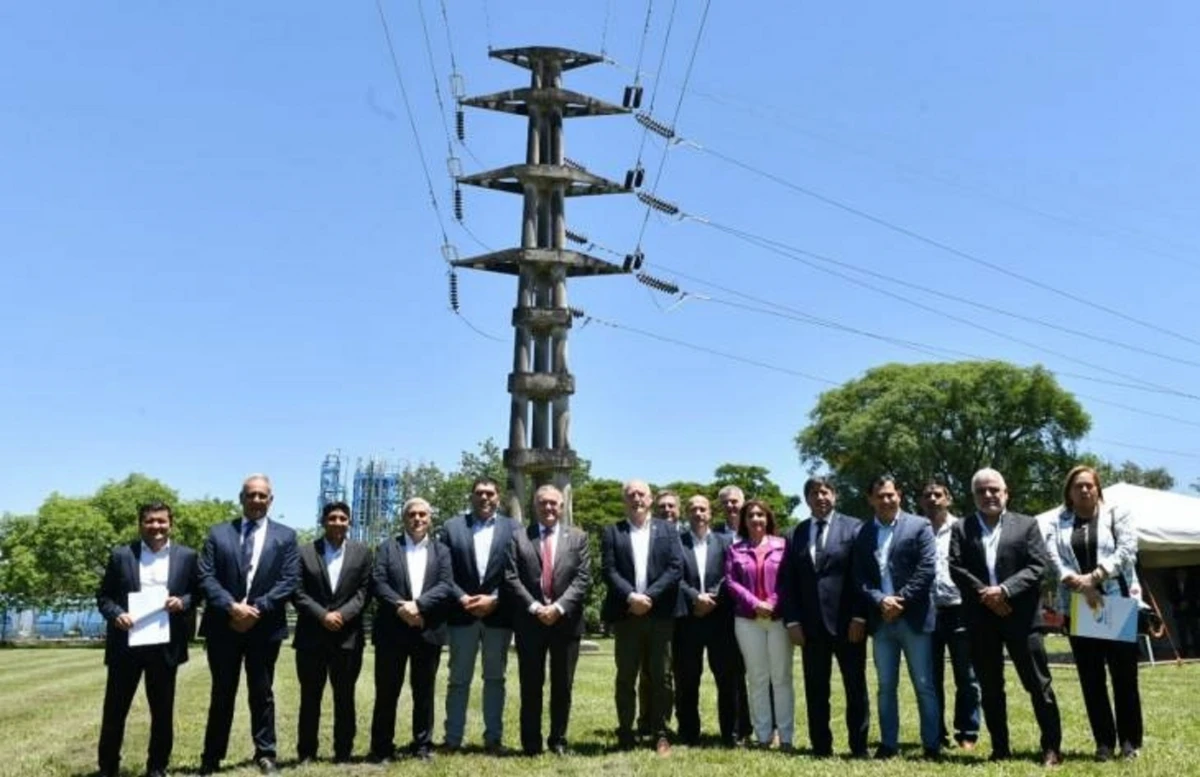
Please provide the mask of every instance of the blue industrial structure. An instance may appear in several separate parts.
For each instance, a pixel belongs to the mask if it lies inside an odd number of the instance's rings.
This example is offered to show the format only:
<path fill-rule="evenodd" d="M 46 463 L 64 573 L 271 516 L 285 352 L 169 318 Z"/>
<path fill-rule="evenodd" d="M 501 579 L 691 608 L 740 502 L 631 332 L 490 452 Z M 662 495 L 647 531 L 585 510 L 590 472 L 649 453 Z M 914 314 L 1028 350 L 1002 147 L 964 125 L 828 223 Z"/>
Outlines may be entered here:
<path fill-rule="evenodd" d="M 398 468 L 381 459 L 370 458 L 366 460 L 358 460 L 353 482 L 351 538 L 365 542 L 373 547 L 391 533 L 394 523 L 398 519 L 404 498 L 401 473 Z"/>
<path fill-rule="evenodd" d="M 321 466 L 320 481 L 320 488 L 317 506 L 317 522 L 320 523 L 321 512 L 326 505 L 332 502 L 345 501 L 346 497 L 346 492 L 341 473 L 342 462 L 340 453 L 327 454 Z"/>

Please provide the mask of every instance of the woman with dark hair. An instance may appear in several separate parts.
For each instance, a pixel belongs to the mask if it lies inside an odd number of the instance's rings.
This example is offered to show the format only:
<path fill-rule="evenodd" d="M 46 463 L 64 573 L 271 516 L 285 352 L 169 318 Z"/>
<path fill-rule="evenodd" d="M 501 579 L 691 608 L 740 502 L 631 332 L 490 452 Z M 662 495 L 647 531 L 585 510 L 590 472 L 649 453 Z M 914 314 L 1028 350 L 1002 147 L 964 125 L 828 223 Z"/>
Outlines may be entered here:
<path fill-rule="evenodd" d="M 784 559 L 785 539 L 776 535 L 775 517 L 770 507 L 760 500 L 750 500 L 741 508 L 738 538 L 726 554 L 726 584 L 734 604 L 735 634 L 746 668 L 751 722 L 759 746 L 768 746 L 772 736 L 772 711 L 779 736 L 781 749 L 791 750 L 794 730 L 794 696 L 791 673 L 793 648 L 778 611 L 776 583 L 780 566 Z"/>
<path fill-rule="evenodd" d="M 1089 605 L 1098 606 L 1104 596 L 1134 597 L 1140 607 L 1140 587 L 1135 571 L 1137 540 L 1130 511 L 1104 504 L 1100 477 L 1094 468 L 1078 465 L 1068 472 L 1063 491 L 1064 508 L 1052 525 L 1047 544 L 1059 579 L 1059 611 L 1068 613 L 1071 593 L 1083 595 Z M 1137 643 L 1073 636 L 1069 639 L 1095 744 L 1096 761 L 1111 760 L 1119 743 L 1122 757 L 1135 758 L 1143 742 L 1143 722 L 1138 681 L 1138 650 Z M 1107 689 L 1106 668 L 1112 684 L 1112 704 Z"/>

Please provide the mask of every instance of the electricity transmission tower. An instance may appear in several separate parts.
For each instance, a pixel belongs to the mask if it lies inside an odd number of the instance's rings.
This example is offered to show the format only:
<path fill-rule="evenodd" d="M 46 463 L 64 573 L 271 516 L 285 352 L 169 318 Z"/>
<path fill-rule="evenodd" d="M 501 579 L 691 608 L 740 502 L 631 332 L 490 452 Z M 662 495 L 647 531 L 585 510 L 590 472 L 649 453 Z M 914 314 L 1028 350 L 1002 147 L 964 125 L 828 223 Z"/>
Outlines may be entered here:
<path fill-rule="evenodd" d="M 563 119 L 576 117 L 624 114 L 629 110 L 562 87 L 564 71 L 604 61 L 601 56 L 555 47 L 525 47 L 490 51 L 490 56 L 531 71 L 530 86 L 460 100 L 460 105 L 528 116 L 526 163 L 457 177 L 458 183 L 524 195 L 520 246 L 453 261 L 453 266 L 518 276 L 517 303 L 513 312 L 514 342 L 513 367 L 507 381 L 511 402 L 508 446 L 503 455 L 508 472 L 508 513 L 520 520 L 528 494 L 543 484 L 552 483 L 564 493 L 564 522 L 571 524 L 571 473 L 578 459 L 571 445 L 569 399 L 576 386 L 569 370 L 567 340 L 573 317 L 567 301 L 567 277 L 619 274 L 627 271 L 622 267 L 568 247 L 564 204 L 567 197 L 623 193 L 631 191 L 619 183 L 593 174 L 564 156 Z"/>

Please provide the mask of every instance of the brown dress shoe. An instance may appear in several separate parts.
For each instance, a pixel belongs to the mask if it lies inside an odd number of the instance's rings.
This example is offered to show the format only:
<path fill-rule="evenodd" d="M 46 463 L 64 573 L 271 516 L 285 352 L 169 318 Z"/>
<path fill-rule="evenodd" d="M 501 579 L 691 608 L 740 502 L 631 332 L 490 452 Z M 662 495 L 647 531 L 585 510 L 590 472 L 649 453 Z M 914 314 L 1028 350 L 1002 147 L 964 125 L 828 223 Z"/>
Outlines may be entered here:
<path fill-rule="evenodd" d="M 657 741 L 655 750 L 658 755 L 662 757 L 670 756 L 671 752 L 671 745 L 666 737 L 659 737 Z"/>

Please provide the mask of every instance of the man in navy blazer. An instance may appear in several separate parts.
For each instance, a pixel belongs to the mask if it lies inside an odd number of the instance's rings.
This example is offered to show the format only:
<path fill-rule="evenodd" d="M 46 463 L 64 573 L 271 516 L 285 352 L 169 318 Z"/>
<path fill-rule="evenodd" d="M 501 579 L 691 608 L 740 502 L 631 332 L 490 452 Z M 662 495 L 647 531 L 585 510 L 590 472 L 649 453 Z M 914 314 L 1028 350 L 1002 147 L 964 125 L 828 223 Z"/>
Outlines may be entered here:
<path fill-rule="evenodd" d="M 298 549 L 295 530 L 267 518 L 273 497 L 270 479 L 258 473 L 245 479 L 239 496 L 244 517 L 212 526 L 202 549 L 199 565 L 200 583 L 206 602 L 200 633 L 205 639 L 212 684 L 200 773 L 215 774 L 226 755 L 238 685 L 238 674 L 244 665 L 248 689 L 255 764 L 263 774 L 276 774 L 276 738 L 273 687 L 275 665 L 282 642 L 288 635 L 285 607 L 299 581 Z"/>
<path fill-rule="evenodd" d="M 169 541 L 173 518 L 171 507 L 159 501 L 139 507 L 139 541 L 114 547 L 97 594 L 97 607 L 107 623 L 105 654 L 107 677 L 98 752 L 99 774 L 114 777 L 119 773 L 121 747 L 129 709 L 143 673 L 151 721 L 146 768 L 147 777 L 165 777 L 173 745 L 173 717 L 177 667 L 188 660 L 189 623 L 197 587 L 197 554 L 191 549 Z M 129 594 L 159 586 L 163 591 L 163 607 L 169 615 L 169 642 L 159 644 L 129 647 L 129 633 L 136 622 L 129 612 Z"/>
<path fill-rule="evenodd" d="M 881 760 L 898 755 L 899 718 L 898 699 L 899 663 L 903 652 L 917 698 L 921 739 L 926 759 L 940 758 L 940 715 L 932 679 L 932 635 L 935 625 L 936 611 L 933 605 L 933 587 L 936 571 L 936 542 L 929 522 L 925 519 L 900 511 L 901 494 L 894 479 L 886 475 L 875 479 L 870 488 L 870 502 L 875 511 L 875 518 L 862 527 L 856 540 L 853 566 L 855 581 L 865 602 L 867 627 L 873 638 L 873 654 L 878 680 L 878 701 L 881 742 L 875 756 Z"/>
<path fill-rule="evenodd" d="M 779 584 L 780 610 L 792 642 L 801 647 L 809 737 L 814 755 L 825 758 L 833 755 L 831 724 L 830 691 L 833 659 L 836 655 L 846 697 L 846 721 L 851 757 L 866 758 L 869 727 L 869 696 L 866 683 L 866 607 L 852 579 L 853 546 L 863 523 L 858 519 L 835 511 L 837 492 L 832 478 L 815 477 L 807 479 L 803 494 L 812 514 L 789 533 Z"/>
<path fill-rule="evenodd" d="M 736 744 L 734 675 L 730 670 L 732 654 L 739 649 L 728 626 L 730 601 L 725 591 L 725 555 L 731 542 L 728 536 L 711 530 L 711 506 L 706 496 L 694 495 L 687 502 L 688 530 L 680 534 L 682 571 L 680 583 L 680 608 L 675 624 L 672 653 L 675 678 L 675 706 L 680 740 L 687 745 L 699 745 L 701 725 L 699 710 L 699 694 L 706 651 L 708 665 L 715 681 L 717 696 L 718 728 L 723 745 L 731 748 Z"/>
<path fill-rule="evenodd" d="M 375 646 L 375 700 L 371 728 L 370 760 L 385 764 L 395 757 L 395 726 L 398 701 L 407 668 L 411 668 L 410 681 L 412 702 L 410 754 L 423 760 L 432 759 L 435 679 L 447 633 L 445 622 L 447 613 L 454 604 L 452 572 L 449 549 L 429 536 L 432 511 L 428 501 L 412 497 L 402 508 L 404 531 L 384 541 L 376 553 L 373 571 L 374 598 L 377 604 L 373 621 L 372 641 Z"/>
<path fill-rule="evenodd" d="M 512 640 L 512 600 L 503 585 L 509 555 L 515 535 L 524 529 L 516 520 L 497 512 L 500 488 L 491 478 L 481 477 L 472 484 L 470 513 L 447 520 L 437 538 L 449 550 L 453 574 L 452 588 L 455 602 L 450 611 L 448 632 L 449 650 L 448 688 L 445 703 L 445 747 L 450 750 L 462 748 L 471 683 L 478 654 L 482 651 L 484 747 L 490 754 L 503 751 L 503 714 L 505 703 L 505 681 L 508 651 Z"/>
<path fill-rule="evenodd" d="M 351 507 L 343 502 L 335 500 L 322 508 L 323 536 L 299 547 L 301 578 L 292 598 L 297 618 L 293 643 L 301 695 L 297 729 L 297 756 L 300 761 L 316 759 L 322 702 L 327 679 L 332 690 L 334 705 L 333 749 L 335 762 L 347 762 L 350 757 L 356 732 L 355 687 L 361 670 L 364 646 L 362 613 L 368 601 L 372 567 L 371 551 L 365 544 L 347 539 L 351 521 Z"/>
<path fill-rule="evenodd" d="M 665 680 L 666 653 L 673 635 L 674 619 L 677 612 L 682 550 L 678 530 L 669 522 L 651 517 L 652 493 L 645 481 L 633 480 L 624 485 L 626 519 L 607 527 L 602 538 L 602 574 L 608 586 L 600 617 L 612 626 L 615 638 L 615 700 L 618 718 L 617 738 L 619 748 L 630 749 L 635 745 L 634 726 L 637 695 L 635 686 L 640 667 L 647 661 L 652 694 L 649 721 L 658 752 L 665 756 L 670 750 L 665 717 L 668 693 Z"/>

